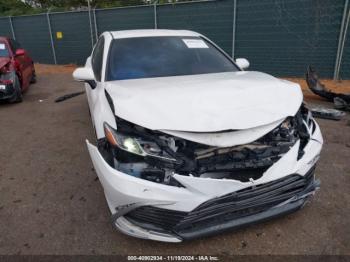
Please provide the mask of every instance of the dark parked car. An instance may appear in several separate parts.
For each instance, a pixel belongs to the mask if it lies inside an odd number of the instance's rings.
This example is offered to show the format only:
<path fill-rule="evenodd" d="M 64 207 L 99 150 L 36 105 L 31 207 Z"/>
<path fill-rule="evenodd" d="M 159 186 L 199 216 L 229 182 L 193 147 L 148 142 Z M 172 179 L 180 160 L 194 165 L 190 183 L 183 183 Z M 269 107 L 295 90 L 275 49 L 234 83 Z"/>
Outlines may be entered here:
<path fill-rule="evenodd" d="M 13 39 L 5 37 L 0 37 L 0 100 L 6 100 L 10 102 L 22 102 L 22 93 L 27 90 L 30 84 L 35 82 L 36 78 L 34 66 L 33 61 L 26 50 L 22 49 L 18 42 Z"/>

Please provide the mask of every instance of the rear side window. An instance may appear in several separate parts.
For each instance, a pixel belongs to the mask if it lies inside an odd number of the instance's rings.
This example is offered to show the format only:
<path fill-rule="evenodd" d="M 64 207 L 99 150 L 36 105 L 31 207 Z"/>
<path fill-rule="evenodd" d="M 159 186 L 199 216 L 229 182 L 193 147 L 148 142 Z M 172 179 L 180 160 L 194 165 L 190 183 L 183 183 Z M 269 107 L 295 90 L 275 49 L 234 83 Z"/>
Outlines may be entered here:
<path fill-rule="evenodd" d="M 103 58 L 104 44 L 104 37 L 101 37 L 98 41 L 94 49 L 91 62 L 92 62 L 92 67 L 95 77 L 97 81 L 101 81 L 102 67 Z"/>

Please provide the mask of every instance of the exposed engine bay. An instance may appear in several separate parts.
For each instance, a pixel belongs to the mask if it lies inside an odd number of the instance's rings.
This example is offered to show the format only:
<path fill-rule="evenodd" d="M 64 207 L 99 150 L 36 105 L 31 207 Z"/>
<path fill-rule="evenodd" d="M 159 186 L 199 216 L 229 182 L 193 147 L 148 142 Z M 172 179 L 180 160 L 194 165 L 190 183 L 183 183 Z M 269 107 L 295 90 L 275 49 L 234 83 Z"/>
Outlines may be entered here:
<path fill-rule="evenodd" d="M 294 117 L 288 117 L 277 127 L 259 139 L 251 143 L 232 147 L 214 147 L 172 136 L 159 131 L 150 130 L 116 117 L 117 131 L 105 122 L 104 124 L 105 138 L 99 140 L 98 148 L 107 163 L 114 168 L 124 173 L 154 182 L 176 186 L 182 186 L 175 180 L 171 178 L 174 173 L 187 176 L 204 177 L 223 179 L 233 179 L 245 182 L 258 179 L 262 176 L 264 172 L 289 151 L 296 142 L 300 139 L 299 158 L 303 156 L 303 149 L 307 143 L 315 126 L 311 118 L 311 114 L 303 104 L 300 109 Z"/>

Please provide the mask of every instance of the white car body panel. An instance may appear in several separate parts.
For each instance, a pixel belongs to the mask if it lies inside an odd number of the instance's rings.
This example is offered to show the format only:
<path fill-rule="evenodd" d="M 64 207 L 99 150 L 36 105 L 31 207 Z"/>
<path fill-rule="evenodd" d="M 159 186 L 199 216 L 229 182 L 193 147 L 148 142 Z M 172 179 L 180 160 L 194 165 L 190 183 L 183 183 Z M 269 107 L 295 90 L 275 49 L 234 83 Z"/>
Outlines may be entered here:
<path fill-rule="evenodd" d="M 284 119 L 269 124 L 253 128 L 241 130 L 225 132 L 204 133 L 185 132 L 181 131 L 163 130 L 159 130 L 165 133 L 188 140 L 199 143 L 212 146 L 221 147 L 228 147 L 250 143 L 256 140 L 269 132 L 282 123 Z"/>
<path fill-rule="evenodd" d="M 104 87 L 105 83 L 104 81 L 105 71 L 105 63 L 103 63 L 102 70 L 102 77 L 101 81 L 96 81 L 96 88 L 92 89 L 89 84 L 86 83 L 85 86 L 89 108 L 93 125 L 95 130 L 96 136 L 98 139 L 104 137 L 104 133 L 102 125 L 105 121 L 109 123 L 112 127 L 116 128 L 115 119 L 113 112 L 111 110 L 105 95 Z M 103 35 L 105 39 L 104 58 L 104 62 L 107 58 L 108 54 L 108 49 L 109 45 L 112 40 L 110 33 L 105 33 L 101 35 Z M 91 57 L 92 56 L 88 57 L 86 62 L 85 67 L 92 67 L 91 62 Z"/>
<path fill-rule="evenodd" d="M 294 83 L 282 81 L 266 74 L 258 72 L 230 72 L 225 73 L 140 79 L 108 82 L 105 87 L 107 91 L 112 97 L 115 104 L 116 115 L 131 122 L 152 130 L 169 130 L 193 132 L 214 132 L 228 130 L 237 130 L 248 129 L 273 123 L 289 116 L 294 116 L 302 103 L 302 93 L 299 85 Z"/>

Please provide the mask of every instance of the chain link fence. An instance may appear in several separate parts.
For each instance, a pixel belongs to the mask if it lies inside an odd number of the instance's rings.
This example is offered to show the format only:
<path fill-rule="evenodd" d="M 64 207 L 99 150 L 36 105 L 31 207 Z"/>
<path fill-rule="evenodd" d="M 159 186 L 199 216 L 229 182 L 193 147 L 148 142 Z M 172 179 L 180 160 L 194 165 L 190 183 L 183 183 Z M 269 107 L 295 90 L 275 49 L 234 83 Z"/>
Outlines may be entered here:
<path fill-rule="evenodd" d="M 84 11 L 40 14 L 27 16 L 7 17 L 0 18 L 0 35 L 13 37 L 21 43 L 23 47 L 29 51 L 35 61 L 42 63 L 57 64 L 84 64 L 86 57 L 90 54 L 99 34 L 105 31 L 109 31 L 133 29 L 185 29 L 197 31 L 209 37 L 228 53 L 236 57 L 245 57 L 251 62 L 251 70 L 267 72 L 276 76 L 293 77 L 302 77 L 305 72 L 307 65 L 313 65 L 322 77 L 350 79 L 350 9 L 349 0 L 212 0 L 193 2 L 104 9 L 93 9 L 89 11 Z"/>

